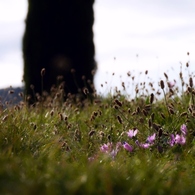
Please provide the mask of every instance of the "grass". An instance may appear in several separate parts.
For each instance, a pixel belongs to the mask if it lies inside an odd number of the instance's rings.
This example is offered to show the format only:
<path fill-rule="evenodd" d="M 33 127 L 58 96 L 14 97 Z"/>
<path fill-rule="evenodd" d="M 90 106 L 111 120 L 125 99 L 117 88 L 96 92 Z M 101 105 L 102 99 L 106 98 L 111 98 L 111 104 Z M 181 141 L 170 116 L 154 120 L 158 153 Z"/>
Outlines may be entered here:
<path fill-rule="evenodd" d="M 63 103 L 61 93 L 57 92 L 51 97 L 47 96 L 45 102 L 39 96 L 39 101 L 33 106 L 29 107 L 25 101 L 14 105 L 8 102 L 0 112 L 0 194 L 126 194 L 193 194 L 195 190 L 195 142 L 194 135 L 195 113 L 193 76 L 189 74 L 189 80 L 185 83 L 180 72 L 181 86 L 171 82 L 166 74 L 164 80 L 159 81 L 159 87 L 154 90 L 151 82 L 148 86 L 144 83 L 136 85 L 136 96 L 131 100 L 117 91 L 114 95 L 104 98 L 95 94 L 93 99 L 79 100 L 70 95 Z M 129 137 L 127 132 L 133 133 L 137 128 L 138 132 Z M 185 128 L 185 132 L 180 131 L 183 124 Z M 163 94 L 162 98 L 158 98 L 159 94 Z M 175 136 L 172 141 L 170 135 Z M 124 89 L 125 83 L 121 83 Z"/>

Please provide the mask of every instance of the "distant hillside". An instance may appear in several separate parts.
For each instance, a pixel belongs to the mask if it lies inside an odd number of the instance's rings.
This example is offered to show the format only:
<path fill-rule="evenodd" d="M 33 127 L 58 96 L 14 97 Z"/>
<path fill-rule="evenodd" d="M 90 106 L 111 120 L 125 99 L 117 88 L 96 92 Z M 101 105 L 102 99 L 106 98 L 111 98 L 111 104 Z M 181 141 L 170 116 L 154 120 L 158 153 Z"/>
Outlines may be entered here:
<path fill-rule="evenodd" d="M 6 101 L 7 102 L 10 104 L 16 104 L 23 100 L 21 96 L 20 95 L 21 92 L 23 92 L 23 88 L 21 87 L 17 87 L 15 88 L 10 88 L 0 89 L 0 103 L 4 105 L 5 105 Z"/>

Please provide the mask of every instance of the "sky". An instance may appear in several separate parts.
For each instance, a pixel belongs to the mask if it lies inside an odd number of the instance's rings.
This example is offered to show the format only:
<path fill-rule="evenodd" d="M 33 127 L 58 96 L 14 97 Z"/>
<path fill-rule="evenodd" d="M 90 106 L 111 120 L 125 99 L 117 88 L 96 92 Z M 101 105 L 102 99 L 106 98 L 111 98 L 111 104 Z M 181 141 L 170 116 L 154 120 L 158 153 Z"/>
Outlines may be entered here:
<path fill-rule="evenodd" d="M 190 72 L 194 71 L 193 65 L 195 62 L 195 11 L 195 1 L 189 0 L 130 0 L 97 0 L 94 6 L 95 18 L 95 22 L 93 27 L 94 31 L 94 41 L 96 49 L 96 59 L 98 66 L 98 70 L 95 79 L 96 88 L 103 94 L 109 87 L 100 87 L 101 84 L 112 86 L 116 85 L 121 86 L 121 81 L 126 81 L 126 76 L 128 71 L 138 75 L 137 77 L 141 79 L 140 73 L 148 69 L 149 75 L 154 81 L 163 78 L 163 72 L 169 73 L 172 80 L 177 78 L 182 63 L 183 69 L 187 61 L 190 61 Z M 0 0 L 0 88 L 10 86 L 22 86 L 23 65 L 21 48 L 22 38 L 24 31 L 24 22 L 27 10 L 27 0 Z M 187 52 L 190 52 L 190 56 L 187 56 Z M 111 76 L 114 72 L 115 77 Z"/>
<path fill-rule="evenodd" d="M 24 31 L 24 20 L 26 16 L 27 6 L 27 0 L 0 0 L 0 88 L 8 87 L 11 86 L 15 87 L 18 86 L 22 86 L 23 64 L 22 57 L 21 44 L 22 38 Z"/>

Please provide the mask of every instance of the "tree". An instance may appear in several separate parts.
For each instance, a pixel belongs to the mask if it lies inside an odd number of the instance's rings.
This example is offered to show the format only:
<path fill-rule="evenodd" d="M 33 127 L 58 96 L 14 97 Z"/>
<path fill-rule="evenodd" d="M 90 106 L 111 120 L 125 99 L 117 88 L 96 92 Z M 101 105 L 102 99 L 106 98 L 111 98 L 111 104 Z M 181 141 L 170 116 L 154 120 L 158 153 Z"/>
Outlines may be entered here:
<path fill-rule="evenodd" d="M 64 88 L 66 94 L 69 93 L 77 94 L 79 89 L 82 89 L 87 86 L 89 90 L 90 90 L 87 80 L 93 81 L 93 75 L 91 72 L 97 67 L 94 58 L 95 50 L 93 40 L 93 29 L 94 17 L 93 8 L 94 0 L 28 0 L 28 11 L 26 19 L 26 26 L 23 41 L 24 76 L 25 90 L 27 94 L 32 95 L 33 93 L 30 86 L 33 85 L 35 92 L 42 94 L 42 87 L 41 82 L 42 78 L 40 73 L 43 67 L 46 71 L 44 76 L 43 85 L 43 89 L 50 93 L 51 85 L 57 85 L 57 76 L 62 75 L 66 84 Z M 82 79 L 86 77 L 86 81 Z M 74 69 L 74 71 L 70 70 Z"/>

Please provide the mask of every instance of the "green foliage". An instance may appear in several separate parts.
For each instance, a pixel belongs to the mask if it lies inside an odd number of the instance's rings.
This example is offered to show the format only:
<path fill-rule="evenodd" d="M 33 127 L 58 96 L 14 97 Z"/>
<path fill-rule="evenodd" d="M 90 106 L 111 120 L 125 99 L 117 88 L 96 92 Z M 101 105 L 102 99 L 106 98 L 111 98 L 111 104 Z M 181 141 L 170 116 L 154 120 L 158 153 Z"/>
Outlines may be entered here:
<path fill-rule="evenodd" d="M 93 100 L 86 100 L 82 101 L 76 98 L 70 96 L 64 103 L 59 99 L 48 97 L 44 102 L 41 97 L 35 105 L 30 107 L 24 102 L 14 105 L 7 104 L 0 112 L 0 163 L 1 167 L 0 172 L 0 194 L 120 194 L 193 194 L 195 190 L 195 163 L 194 159 L 195 153 L 194 124 L 195 120 L 193 99 L 194 93 L 193 85 L 180 95 L 176 89 L 170 88 L 168 92 L 164 91 L 164 99 L 157 99 L 157 94 L 153 93 L 149 95 L 143 96 L 136 95 L 136 99 L 129 100 L 118 92 L 114 95 L 104 99 L 96 95 Z M 188 133 L 185 144 L 175 144 L 171 147 L 169 143 L 170 138 L 170 134 L 180 134 L 180 126 L 186 124 Z M 143 144 L 149 135 L 156 134 L 156 138 L 153 145 L 148 148 L 142 148 L 136 145 L 135 141 L 138 140 Z M 137 135 L 130 139 L 127 134 L 130 129 L 138 129 Z M 127 142 L 134 148 L 131 153 L 123 147 L 123 142 Z M 105 152 L 100 148 L 105 144 L 113 149 Z M 113 153 L 115 147 L 119 147 L 115 156 Z"/>

